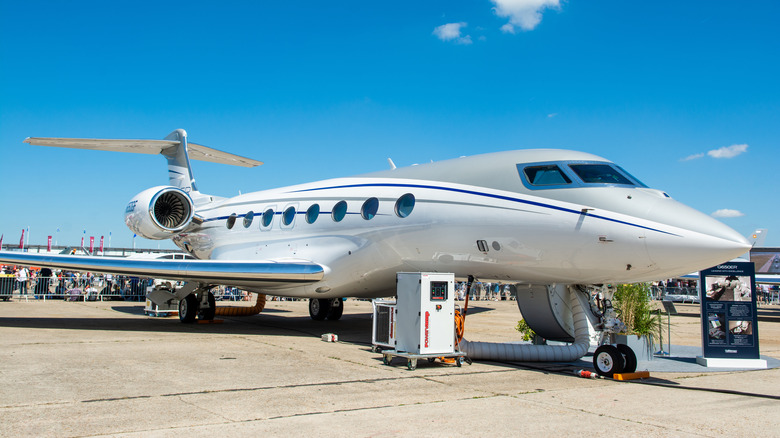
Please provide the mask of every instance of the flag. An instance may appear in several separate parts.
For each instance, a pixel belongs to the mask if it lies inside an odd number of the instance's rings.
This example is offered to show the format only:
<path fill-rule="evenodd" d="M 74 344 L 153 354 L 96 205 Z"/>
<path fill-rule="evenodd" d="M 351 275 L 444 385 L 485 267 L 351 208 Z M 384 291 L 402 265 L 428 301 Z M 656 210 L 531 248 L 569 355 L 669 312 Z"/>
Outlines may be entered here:
<path fill-rule="evenodd" d="M 22 234 L 20 239 L 19 248 L 19 249 L 23 249 L 24 241 L 24 235 L 25 231 L 26 230 L 22 229 Z"/>
<path fill-rule="evenodd" d="M 47 252 L 51 252 L 52 246 L 52 236 L 48 236 L 47 243 Z"/>
<path fill-rule="evenodd" d="M 90 236 L 89 240 L 90 244 L 89 248 L 89 252 L 92 253 L 94 249 L 94 236 Z"/>
<path fill-rule="evenodd" d="M 2 250 L 2 243 L 4 235 L 3 233 L 1 236 L 0 234 L 0 250 Z"/>
<path fill-rule="evenodd" d="M 99 250 L 102 254 L 104 251 L 104 236 L 101 236 L 100 239 L 100 248 Z"/>

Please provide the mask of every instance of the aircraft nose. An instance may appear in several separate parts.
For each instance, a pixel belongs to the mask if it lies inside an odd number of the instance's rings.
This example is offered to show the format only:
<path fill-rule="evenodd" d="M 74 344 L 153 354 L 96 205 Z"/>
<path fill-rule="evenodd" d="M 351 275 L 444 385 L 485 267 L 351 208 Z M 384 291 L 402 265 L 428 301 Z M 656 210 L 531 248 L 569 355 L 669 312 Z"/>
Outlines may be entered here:
<path fill-rule="evenodd" d="M 661 270 L 683 274 L 697 271 L 711 267 L 733 259 L 747 253 L 751 247 L 747 239 L 731 228 L 717 220 L 711 217 L 686 206 L 680 205 L 672 211 L 666 209 L 665 214 L 668 219 L 661 221 L 672 226 L 665 230 L 669 233 L 652 236 L 648 235 L 647 242 L 649 255 Z"/>

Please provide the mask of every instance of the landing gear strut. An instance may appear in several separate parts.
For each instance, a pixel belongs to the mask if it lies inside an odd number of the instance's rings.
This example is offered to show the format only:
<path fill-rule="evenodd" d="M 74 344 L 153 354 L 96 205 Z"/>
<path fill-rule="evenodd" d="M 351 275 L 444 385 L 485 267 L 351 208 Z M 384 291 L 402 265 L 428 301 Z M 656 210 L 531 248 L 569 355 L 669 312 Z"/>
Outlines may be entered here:
<path fill-rule="evenodd" d="M 614 374 L 635 372 L 637 367 L 637 358 L 633 350 L 628 345 L 615 343 L 615 334 L 626 331 L 626 326 L 617 316 L 611 303 L 611 299 L 614 293 L 614 288 L 604 286 L 601 291 L 594 296 L 596 308 L 594 312 L 600 317 L 602 330 L 598 347 L 593 356 L 593 362 L 594 368 L 599 375 L 612 378 Z"/>

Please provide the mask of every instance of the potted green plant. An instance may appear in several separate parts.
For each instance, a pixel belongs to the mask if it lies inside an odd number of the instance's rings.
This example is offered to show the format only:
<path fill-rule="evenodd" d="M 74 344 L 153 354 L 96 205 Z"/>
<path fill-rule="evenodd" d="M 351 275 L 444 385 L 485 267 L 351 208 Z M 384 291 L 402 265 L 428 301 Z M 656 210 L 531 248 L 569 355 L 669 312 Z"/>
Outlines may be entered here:
<path fill-rule="evenodd" d="M 659 316 L 656 312 L 653 304 L 650 299 L 650 287 L 648 283 L 618 285 L 613 297 L 612 304 L 617 316 L 627 327 L 626 333 L 616 335 L 616 342 L 620 344 L 626 344 L 634 350 L 638 360 L 651 360 L 653 356 L 654 344 L 655 340 L 659 339 L 660 333 Z"/>

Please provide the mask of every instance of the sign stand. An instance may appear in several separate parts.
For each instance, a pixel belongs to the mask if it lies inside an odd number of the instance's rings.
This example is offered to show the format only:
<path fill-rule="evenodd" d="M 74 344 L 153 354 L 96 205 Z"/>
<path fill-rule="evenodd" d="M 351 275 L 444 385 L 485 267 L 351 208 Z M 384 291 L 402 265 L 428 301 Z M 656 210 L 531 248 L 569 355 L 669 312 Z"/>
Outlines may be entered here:
<path fill-rule="evenodd" d="M 678 315 L 676 309 L 672 301 L 666 300 L 661 300 L 662 304 L 667 315 L 667 346 L 668 344 L 667 350 L 669 351 L 664 351 L 663 347 L 662 330 L 663 329 L 659 330 L 660 338 L 661 350 L 655 353 L 656 355 L 669 356 L 671 355 L 671 315 Z M 659 329 L 661 323 L 659 317 Z"/>

